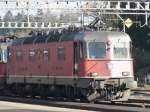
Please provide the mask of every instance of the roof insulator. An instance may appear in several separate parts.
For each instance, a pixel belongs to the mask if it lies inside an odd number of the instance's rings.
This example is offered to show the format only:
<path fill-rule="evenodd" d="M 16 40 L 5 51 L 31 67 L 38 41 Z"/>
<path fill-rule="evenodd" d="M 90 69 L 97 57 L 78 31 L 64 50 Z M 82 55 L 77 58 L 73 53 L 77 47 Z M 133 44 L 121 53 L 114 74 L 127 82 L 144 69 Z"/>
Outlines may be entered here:
<path fill-rule="evenodd" d="M 16 4 L 17 7 L 19 5 L 17 1 Z"/>
<path fill-rule="evenodd" d="M 77 1 L 77 7 L 79 5 Z"/>

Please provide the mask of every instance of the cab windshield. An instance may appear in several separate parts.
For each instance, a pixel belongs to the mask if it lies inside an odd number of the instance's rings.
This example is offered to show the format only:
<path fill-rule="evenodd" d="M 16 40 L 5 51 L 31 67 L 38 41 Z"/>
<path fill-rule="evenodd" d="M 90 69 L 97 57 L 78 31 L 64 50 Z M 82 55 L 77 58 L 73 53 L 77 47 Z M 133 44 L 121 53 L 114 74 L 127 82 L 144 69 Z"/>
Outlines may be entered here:
<path fill-rule="evenodd" d="M 106 54 L 106 47 L 105 43 L 101 42 L 89 42 L 88 45 L 89 54 L 88 52 L 89 56 L 89 59 L 101 59 L 105 58 Z"/>
<path fill-rule="evenodd" d="M 120 43 L 115 43 L 113 49 L 114 58 L 128 58 L 128 50 L 129 48 L 127 43 L 126 42 L 122 42 Z"/>

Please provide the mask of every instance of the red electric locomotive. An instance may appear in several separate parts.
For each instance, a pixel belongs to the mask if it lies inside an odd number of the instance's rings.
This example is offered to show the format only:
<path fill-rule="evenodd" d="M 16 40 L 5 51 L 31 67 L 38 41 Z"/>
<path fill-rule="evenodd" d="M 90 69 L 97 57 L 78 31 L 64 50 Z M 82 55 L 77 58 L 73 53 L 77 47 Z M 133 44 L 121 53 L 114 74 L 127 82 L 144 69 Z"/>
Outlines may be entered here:
<path fill-rule="evenodd" d="M 86 99 L 92 101 L 98 98 L 102 98 L 108 100 L 120 100 L 128 97 L 130 88 L 134 85 L 133 67 L 130 49 L 131 42 L 130 38 L 127 34 L 120 32 L 100 32 L 96 31 L 90 32 L 84 31 L 62 32 L 52 31 L 48 33 L 50 34 L 34 35 L 31 37 L 17 39 L 13 41 L 12 45 L 8 47 L 9 53 L 8 61 L 7 66 L 7 85 L 11 91 L 12 91 L 16 94 L 20 94 L 36 96 L 36 95 L 45 96 Z"/>

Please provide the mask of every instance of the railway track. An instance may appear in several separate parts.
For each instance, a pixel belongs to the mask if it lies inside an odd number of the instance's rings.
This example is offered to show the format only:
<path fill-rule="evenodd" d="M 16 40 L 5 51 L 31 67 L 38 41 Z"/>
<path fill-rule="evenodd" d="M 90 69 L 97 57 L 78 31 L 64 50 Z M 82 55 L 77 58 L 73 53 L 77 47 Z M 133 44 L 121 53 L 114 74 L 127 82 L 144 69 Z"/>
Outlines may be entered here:
<path fill-rule="evenodd" d="M 33 104 L 40 105 L 44 105 L 48 106 L 68 108 L 76 109 L 89 110 L 96 111 L 113 112 L 111 111 L 120 112 L 135 112 L 139 111 L 140 112 L 144 111 L 145 112 L 149 112 L 150 110 L 150 104 L 149 104 L 145 102 L 136 102 L 136 100 L 131 100 L 130 98 L 129 102 L 118 102 L 112 103 L 104 101 L 98 101 L 94 103 L 82 103 L 78 101 L 74 102 L 68 101 L 61 101 L 54 99 L 48 99 L 44 100 L 39 98 L 34 99 L 32 98 L 26 98 L 14 97 L 0 96 L 0 100 L 3 101 L 15 102 L 20 103 Z"/>
<path fill-rule="evenodd" d="M 128 101 L 128 103 L 140 103 L 149 104 L 150 106 L 150 90 L 142 89 L 136 89 L 131 91 L 131 96 Z"/>
<path fill-rule="evenodd" d="M 103 101 L 99 100 L 93 103 L 83 103 L 79 101 L 81 100 L 77 100 L 73 102 L 70 101 L 51 98 L 43 99 L 37 96 L 34 98 L 32 98 L 29 96 L 25 98 L 23 98 L 19 96 L 0 96 L 0 101 L 5 101 L 21 103 L 31 104 L 44 105 L 48 106 L 61 107 L 77 109 L 100 111 L 109 112 L 115 111 L 116 112 L 138 112 L 136 111 L 142 112 L 140 111 L 149 112 L 150 110 L 150 90 L 132 90 L 132 94 L 128 101 L 120 102 L 122 101 L 115 102 Z"/>

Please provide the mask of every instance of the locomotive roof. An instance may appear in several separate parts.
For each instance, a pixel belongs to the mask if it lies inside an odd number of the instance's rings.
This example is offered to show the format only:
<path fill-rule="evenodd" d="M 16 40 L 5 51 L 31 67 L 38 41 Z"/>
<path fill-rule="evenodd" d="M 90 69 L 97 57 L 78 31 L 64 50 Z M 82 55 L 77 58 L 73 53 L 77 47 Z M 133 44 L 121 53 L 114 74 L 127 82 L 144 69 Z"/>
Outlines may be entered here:
<path fill-rule="evenodd" d="M 131 41 L 129 35 L 123 32 L 108 31 L 99 31 L 101 32 L 97 31 L 92 31 L 94 32 L 82 32 L 78 33 L 78 36 L 77 34 L 75 40 L 79 40 L 90 41 L 96 41 L 105 42 L 109 40 L 115 41 L 116 40 L 120 39 L 124 41 Z"/>
<path fill-rule="evenodd" d="M 40 35 L 34 35 L 31 37 L 21 38 L 15 39 L 12 43 L 12 45 L 21 45 L 28 44 L 45 43 L 54 42 L 71 41 L 78 41 L 76 40 L 85 41 L 97 41 L 106 42 L 108 40 L 113 40 L 118 39 L 120 38 L 125 40 L 130 41 L 130 37 L 125 33 L 121 32 L 103 32 L 93 31 L 87 32 L 89 31 L 84 32 L 86 31 L 82 31 L 80 32 L 72 32 L 60 33 L 58 32 L 46 34 Z"/>

